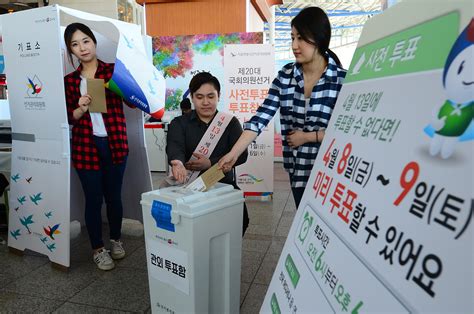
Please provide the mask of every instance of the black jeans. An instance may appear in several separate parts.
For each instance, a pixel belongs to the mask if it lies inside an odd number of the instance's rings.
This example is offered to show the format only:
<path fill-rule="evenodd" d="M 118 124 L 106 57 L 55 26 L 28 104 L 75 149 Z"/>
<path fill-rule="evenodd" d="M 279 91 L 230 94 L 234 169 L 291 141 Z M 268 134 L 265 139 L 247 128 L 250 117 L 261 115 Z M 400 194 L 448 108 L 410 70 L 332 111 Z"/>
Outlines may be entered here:
<path fill-rule="evenodd" d="M 247 207 L 244 200 L 243 207 L 243 220 L 242 237 L 243 237 L 249 225 L 249 217 Z M 232 183 L 235 189 L 241 190 L 240 189 L 234 180 Z M 234 176 L 235 178 L 235 175 Z"/>
<path fill-rule="evenodd" d="M 104 197 L 107 207 L 107 214 L 110 230 L 110 239 L 117 240 L 121 238 L 121 232 L 123 212 L 121 193 L 124 172 L 126 164 L 126 160 L 119 164 L 113 164 L 107 137 L 93 137 L 98 151 L 100 162 L 100 170 L 88 170 L 76 169 L 84 192 L 86 204 L 85 205 L 85 220 L 91 244 L 93 249 L 97 249 L 104 246 L 102 238 L 102 219 L 101 210 Z"/>
<path fill-rule="evenodd" d="M 243 213 L 243 222 L 242 237 L 243 237 L 249 225 L 249 217 L 247 207 L 244 201 L 243 208 L 244 212 Z"/>
<path fill-rule="evenodd" d="M 295 201 L 296 207 L 297 210 L 299 206 L 305 189 L 304 187 L 292 187 L 292 193 Z"/>
<path fill-rule="evenodd" d="M 296 210 L 297 210 L 300 204 L 305 188 L 306 187 L 293 187 L 293 181 L 291 173 L 289 176 L 290 180 L 290 183 L 292 187 L 292 192 L 295 202 L 296 206 Z"/>

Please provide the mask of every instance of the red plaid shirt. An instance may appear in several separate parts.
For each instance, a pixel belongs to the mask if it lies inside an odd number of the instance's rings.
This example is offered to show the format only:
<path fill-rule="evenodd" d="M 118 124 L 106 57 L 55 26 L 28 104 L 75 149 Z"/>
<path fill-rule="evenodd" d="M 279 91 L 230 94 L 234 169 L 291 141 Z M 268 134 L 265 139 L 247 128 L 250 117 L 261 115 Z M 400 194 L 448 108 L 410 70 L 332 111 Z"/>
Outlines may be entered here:
<path fill-rule="evenodd" d="M 100 168 L 98 153 L 93 140 L 93 129 L 90 115 L 88 111 L 78 120 L 73 119 L 73 112 L 78 106 L 78 101 L 81 96 L 80 87 L 81 79 L 80 74 L 83 67 L 80 65 L 77 70 L 67 75 L 64 79 L 66 100 L 68 117 L 69 124 L 73 125 L 72 134 L 72 159 L 74 167 L 78 169 L 91 170 L 99 170 Z M 128 145 L 125 116 L 124 115 L 122 98 L 107 89 L 106 90 L 107 113 L 102 113 L 103 118 L 108 137 L 109 145 L 111 150 L 113 163 L 121 163 L 128 154 Z M 107 82 L 112 76 L 114 68 L 114 64 L 108 64 L 99 60 L 95 78 L 100 78 Z"/>

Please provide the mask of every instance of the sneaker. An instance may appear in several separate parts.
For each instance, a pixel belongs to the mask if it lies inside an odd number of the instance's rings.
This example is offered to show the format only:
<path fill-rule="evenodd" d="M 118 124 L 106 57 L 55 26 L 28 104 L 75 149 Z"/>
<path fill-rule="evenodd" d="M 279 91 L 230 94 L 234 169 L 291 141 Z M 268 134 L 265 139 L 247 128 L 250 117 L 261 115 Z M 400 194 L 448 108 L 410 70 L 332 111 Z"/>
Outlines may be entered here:
<path fill-rule="evenodd" d="M 112 270 L 115 266 L 115 264 L 110 255 L 109 256 L 109 251 L 108 251 L 103 248 L 93 254 L 93 259 L 99 269 L 104 270 Z"/>
<path fill-rule="evenodd" d="M 125 257 L 125 251 L 123 247 L 123 243 L 119 240 L 110 240 L 111 244 L 111 257 L 116 260 L 119 259 L 121 259 Z"/>

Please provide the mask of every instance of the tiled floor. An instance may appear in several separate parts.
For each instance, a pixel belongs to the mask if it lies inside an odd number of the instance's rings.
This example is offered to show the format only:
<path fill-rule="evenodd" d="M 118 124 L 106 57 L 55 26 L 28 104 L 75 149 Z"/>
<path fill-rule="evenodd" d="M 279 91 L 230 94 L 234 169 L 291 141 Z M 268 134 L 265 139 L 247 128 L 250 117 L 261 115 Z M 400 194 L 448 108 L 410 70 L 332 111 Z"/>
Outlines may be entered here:
<path fill-rule="evenodd" d="M 143 237 L 123 236 L 127 257 L 119 262 L 114 271 L 104 272 L 96 269 L 92 261 L 89 244 L 85 229 L 71 244 L 71 268 L 65 273 L 52 268 L 47 258 L 32 252 L 27 252 L 21 257 L 9 253 L 6 245 L 0 245 L 0 313 L 9 312 L 18 312 L 93 313 L 150 312 L 150 306 L 144 242 Z M 250 225 L 243 240 L 242 249 L 241 302 L 241 313 L 258 313 L 286 238 L 295 213 L 295 206 L 286 174 L 281 163 L 276 163 L 274 177 L 274 197 L 271 201 L 247 200 L 250 218 Z M 153 183 L 157 187 L 163 175 L 158 173 L 152 173 Z M 7 238 L 4 232 L 0 237 Z"/>

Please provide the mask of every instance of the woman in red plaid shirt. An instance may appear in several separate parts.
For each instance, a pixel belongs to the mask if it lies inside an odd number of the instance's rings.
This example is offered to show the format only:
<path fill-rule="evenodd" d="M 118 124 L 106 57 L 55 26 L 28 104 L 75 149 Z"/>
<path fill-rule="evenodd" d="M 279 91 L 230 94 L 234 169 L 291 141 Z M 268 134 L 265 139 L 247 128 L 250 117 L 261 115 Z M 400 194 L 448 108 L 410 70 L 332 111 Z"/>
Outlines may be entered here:
<path fill-rule="evenodd" d="M 72 23 L 65 29 L 64 38 L 70 62 L 74 65 L 72 54 L 79 60 L 79 67 L 64 78 L 68 119 L 72 127 L 72 161 L 80 179 L 86 200 L 85 211 L 85 221 L 93 251 L 93 259 L 100 270 L 109 270 L 115 267 L 113 259 L 121 259 L 126 255 L 120 240 L 123 211 L 121 197 L 122 182 L 128 153 L 128 147 L 125 118 L 122 98 L 106 89 L 106 99 L 107 113 L 90 112 L 89 108 L 92 98 L 87 92 L 87 79 L 102 79 L 106 82 L 111 78 L 114 68 L 114 64 L 107 64 L 97 59 L 96 52 L 97 41 L 92 31 L 86 25 L 79 23 Z M 105 199 L 110 230 L 111 254 L 104 247 L 102 236 L 102 226 L 101 211 L 103 199 Z"/>

